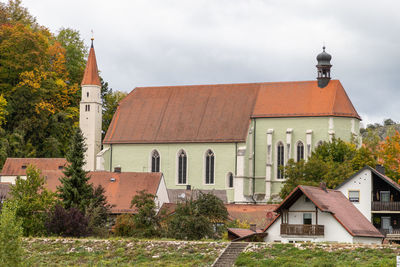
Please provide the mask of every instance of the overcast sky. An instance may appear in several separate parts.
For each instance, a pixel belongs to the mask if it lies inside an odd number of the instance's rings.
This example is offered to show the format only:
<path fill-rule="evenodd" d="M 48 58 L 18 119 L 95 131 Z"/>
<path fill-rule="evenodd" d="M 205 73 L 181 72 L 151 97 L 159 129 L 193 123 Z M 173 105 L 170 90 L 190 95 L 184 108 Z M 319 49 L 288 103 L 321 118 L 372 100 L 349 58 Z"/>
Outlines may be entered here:
<path fill-rule="evenodd" d="M 38 21 L 55 32 L 62 27 L 77 29 L 89 46 L 92 28 L 94 32 L 97 61 L 101 75 L 114 90 L 130 91 L 138 86 L 228 83 L 312 80 L 316 77 L 316 57 L 325 41 L 327 52 L 332 55 L 332 77 L 341 81 L 355 107 L 363 119 L 363 123 L 380 122 L 386 117 L 400 122 L 400 15 L 400 1 L 338 1 L 306 0 L 302 1 L 220 0 L 161 0 L 157 1 L 109 0 L 23 0 L 23 4 Z"/>

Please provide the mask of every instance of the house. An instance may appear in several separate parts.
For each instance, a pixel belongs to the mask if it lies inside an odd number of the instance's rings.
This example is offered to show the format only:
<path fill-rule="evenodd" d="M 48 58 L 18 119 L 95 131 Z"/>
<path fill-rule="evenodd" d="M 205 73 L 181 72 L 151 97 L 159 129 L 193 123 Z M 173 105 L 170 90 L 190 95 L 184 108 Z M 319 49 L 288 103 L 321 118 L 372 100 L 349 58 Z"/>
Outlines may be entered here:
<path fill-rule="evenodd" d="M 252 83 L 234 84 L 141 87 L 135 88 L 127 97 L 120 102 L 103 142 L 103 150 L 97 154 L 97 170 L 110 170 L 119 165 L 124 171 L 137 172 L 163 172 L 168 189 L 184 189 L 189 185 L 193 188 L 204 190 L 225 190 L 229 203 L 243 203 L 266 202 L 272 198 L 277 198 L 285 179 L 280 168 L 290 159 L 298 160 L 307 158 L 316 146 L 335 137 L 348 141 L 354 136 L 358 136 L 360 117 L 351 102 L 339 80 L 330 80 L 331 56 L 324 51 L 317 56 L 317 80 L 309 81 Z M 80 116 L 86 116 L 91 111 L 82 111 Z M 81 99 L 86 99 L 85 92 Z"/>
<path fill-rule="evenodd" d="M 306 241 L 315 242 L 332 242 L 355 243 L 368 243 L 379 244 L 382 242 L 383 236 L 370 222 L 340 191 L 328 189 L 322 183 L 321 187 L 301 186 L 297 186 L 275 210 L 280 215 L 264 229 L 267 235 L 264 239 L 267 242 L 277 241 L 278 242 L 289 243 Z"/>
<path fill-rule="evenodd" d="M 366 166 L 362 169 L 347 179 L 335 189 L 342 192 L 375 227 L 384 235 L 391 234 L 396 234 L 400 236 L 400 185 L 395 182 L 390 178 L 385 175 L 383 167 L 378 165 L 376 170 L 370 166 Z"/>
<path fill-rule="evenodd" d="M 104 171 L 89 172 L 88 175 L 90 178 L 89 183 L 96 187 L 100 185 L 105 189 L 105 193 L 108 203 L 112 205 L 111 213 L 115 215 L 123 213 L 135 213 L 136 209 L 130 207 L 131 201 L 133 197 L 143 190 L 156 196 L 155 202 L 158 209 L 165 203 L 170 203 L 164 177 L 162 173 L 151 173 L 123 172 L 117 167 L 114 172 Z M 40 158 L 26 158 L 22 159 L 16 158 L 7 158 L 6 162 L 3 168 L 0 178 L 15 184 L 15 180 L 19 175 L 22 179 L 26 179 L 26 170 L 27 166 L 32 165 L 41 170 L 42 176 L 46 179 L 45 187 L 54 193 L 61 184 L 58 178 L 63 177 L 63 168 L 67 163 L 65 159 L 51 158 L 44 159 Z"/>
<path fill-rule="evenodd" d="M 2 170 L 0 174 L 0 182 L 4 182 L 8 183 L 15 184 L 15 181 L 18 176 L 23 179 L 26 179 L 26 170 L 29 165 L 33 165 L 35 167 L 40 170 L 43 176 L 57 176 L 56 178 L 60 177 L 64 174 L 62 172 L 67 163 L 66 158 L 7 158 L 3 166 Z"/>

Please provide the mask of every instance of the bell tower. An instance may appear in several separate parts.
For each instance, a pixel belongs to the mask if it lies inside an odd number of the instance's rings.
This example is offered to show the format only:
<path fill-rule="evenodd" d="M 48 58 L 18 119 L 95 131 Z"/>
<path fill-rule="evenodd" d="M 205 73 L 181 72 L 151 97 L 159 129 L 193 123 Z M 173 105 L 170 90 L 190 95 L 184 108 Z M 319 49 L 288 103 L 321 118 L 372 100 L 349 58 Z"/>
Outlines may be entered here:
<path fill-rule="evenodd" d="M 84 167 L 86 171 L 92 171 L 96 170 L 96 155 L 100 152 L 101 148 L 102 115 L 101 90 L 101 86 L 93 43 L 94 37 L 91 40 L 91 46 L 82 82 L 81 84 L 82 90 L 80 105 L 80 120 L 79 124 L 86 142 L 87 148 L 85 155 L 85 159 L 86 163 Z"/>
<path fill-rule="evenodd" d="M 316 66 L 318 71 L 318 75 L 317 79 L 318 81 L 318 85 L 321 89 L 327 86 L 331 78 L 330 75 L 330 70 L 332 66 L 330 63 L 332 56 L 326 52 L 325 51 L 325 46 L 323 46 L 323 52 L 317 55 L 317 59 L 318 63 Z"/>

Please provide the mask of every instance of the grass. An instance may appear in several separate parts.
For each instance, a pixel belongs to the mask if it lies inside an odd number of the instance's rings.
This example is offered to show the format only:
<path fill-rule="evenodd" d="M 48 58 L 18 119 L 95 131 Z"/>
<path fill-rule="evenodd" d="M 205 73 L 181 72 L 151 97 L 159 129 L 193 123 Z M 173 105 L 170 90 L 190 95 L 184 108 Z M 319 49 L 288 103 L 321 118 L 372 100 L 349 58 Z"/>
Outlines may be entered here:
<path fill-rule="evenodd" d="M 400 247 L 396 246 L 355 246 L 340 244 L 327 244 L 313 245 L 304 243 L 300 245 L 286 244 L 275 244 L 250 251 L 240 254 L 236 261 L 236 266 L 289 266 L 309 267 L 316 266 L 322 267 L 339 266 L 382 266 L 396 266 L 396 256 L 400 254 Z"/>
<path fill-rule="evenodd" d="M 46 238 L 31 238 L 29 239 L 24 239 L 23 244 L 26 251 L 24 261 L 27 266 L 210 266 L 227 245 L 227 243 L 219 242 L 189 242 L 144 240 L 128 239 L 68 239 Z"/>

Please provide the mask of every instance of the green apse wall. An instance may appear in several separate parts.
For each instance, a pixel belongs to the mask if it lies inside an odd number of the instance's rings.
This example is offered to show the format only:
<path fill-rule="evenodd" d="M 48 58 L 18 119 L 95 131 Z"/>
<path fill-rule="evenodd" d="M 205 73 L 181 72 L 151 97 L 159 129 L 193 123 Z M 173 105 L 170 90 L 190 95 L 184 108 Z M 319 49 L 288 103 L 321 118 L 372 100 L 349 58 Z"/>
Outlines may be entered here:
<path fill-rule="evenodd" d="M 160 170 L 164 175 L 167 187 L 170 189 L 183 189 L 187 186 L 177 184 L 177 155 L 180 150 L 184 149 L 187 155 L 187 184 L 191 185 L 193 189 L 228 189 L 227 178 L 227 173 L 232 172 L 235 176 L 236 152 L 236 143 L 184 143 L 182 144 L 121 144 L 105 145 L 105 148 L 110 147 L 104 156 L 105 162 L 105 170 L 112 170 L 117 166 L 121 167 L 122 171 L 143 172 L 147 172 L 151 171 L 151 152 L 155 149 L 160 153 Z M 205 184 L 204 163 L 205 165 L 205 153 L 209 148 L 214 152 L 215 178 L 214 184 Z M 233 198 L 232 188 L 228 193 Z M 112 166 L 110 166 L 110 161 L 112 157 Z"/>

